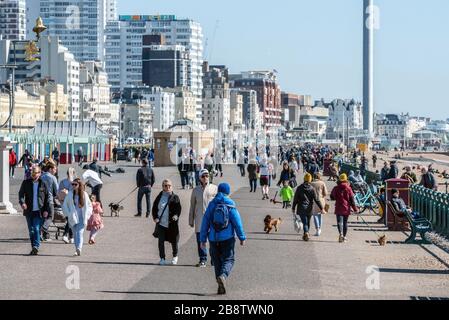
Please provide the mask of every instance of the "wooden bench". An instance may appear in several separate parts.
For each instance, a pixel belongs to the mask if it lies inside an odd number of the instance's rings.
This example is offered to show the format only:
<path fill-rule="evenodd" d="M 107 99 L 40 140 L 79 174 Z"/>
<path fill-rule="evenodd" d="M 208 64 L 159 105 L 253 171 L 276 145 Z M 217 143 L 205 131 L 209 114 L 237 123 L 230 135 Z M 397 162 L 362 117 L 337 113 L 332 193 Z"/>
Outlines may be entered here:
<path fill-rule="evenodd" d="M 396 210 L 394 206 L 391 202 L 388 202 L 388 206 L 389 212 L 393 217 L 393 224 L 392 229 L 395 231 L 410 231 L 410 227 L 408 224 L 409 222 L 407 218 L 404 213 Z M 399 225 L 402 228 L 398 228 Z"/>
<path fill-rule="evenodd" d="M 424 218 L 419 218 L 415 219 L 412 215 L 411 213 L 407 212 L 405 215 L 409 222 L 411 227 L 411 233 L 409 237 L 405 242 L 405 243 L 410 244 L 430 244 L 432 243 L 425 238 L 425 233 L 433 230 L 432 224 L 428 219 Z M 419 232 L 421 239 L 422 240 L 416 240 L 416 236 Z"/>

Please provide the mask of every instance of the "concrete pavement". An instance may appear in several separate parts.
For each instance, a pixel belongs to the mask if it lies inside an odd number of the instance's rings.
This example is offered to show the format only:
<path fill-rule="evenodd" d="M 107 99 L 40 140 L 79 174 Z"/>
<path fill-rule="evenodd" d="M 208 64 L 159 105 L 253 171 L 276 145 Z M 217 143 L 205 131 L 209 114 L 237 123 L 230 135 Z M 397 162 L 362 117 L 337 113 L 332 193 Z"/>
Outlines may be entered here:
<path fill-rule="evenodd" d="M 306 243 L 293 230 L 291 212 L 261 199 L 261 193 L 249 193 L 248 181 L 239 177 L 237 166 L 225 166 L 225 176 L 215 180 L 231 182 L 234 193 L 231 197 L 236 201 L 243 220 L 248 239 L 246 247 L 236 246 L 236 264 L 228 284 L 228 294 L 225 298 L 216 296 L 216 285 L 212 267 L 198 268 L 194 266 L 198 261 L 195 235 L 187 223 L 190 191 L 179 190 L 180 181 L 175 168 L 156 168 L 157 187 L 152 193 L 153 200 L 161 189 L 160 185 L 163 178 L 171 178 L 178 187 L 175 191 L 181 198 L 183 210 L 180 222 L 181 236 L 178 266 L 158 266 L 157 241 L 151 236 L 155 225 L 149 219 L 132 217 L 136 212 L 135 194 L 124 202 L 125 209 L 120 218 L 110 218 L 106 210 L 105 228 L 99 232 L 96 246 L 85 245 L 82 257 L 72 257 L 75 247 L 56 241 L 42 244 L 40 257 L 30 257 L 26 255 L 30 249 L 25 220 L 22 216 L 0 216 L 0 299 L 180 299 L 184 300 L 211 299 L 407 299 L 414 296 L 437 297 L 446 297 L 449 284 L 449 255 L 433 245 L 422 246 L 400 244 L 406 237 L 404 233 L 383 231 L 381 226 L 374 223 L 378 217 L 364 216 L 369 226 L 356 217 L 350 219 L 349 243 L 338 244 L 335 218 L 333 214 L 324 215 L 323 235 Z M 105 185 L 101 193 L 105 204 L 120 199 L 133 189 L 136 166 L 121 163 L 127 172 L 121 175 L 117 174 L 110 178 L 104 177 Z M 263 220 L 266 214 L 285 219 L 278 234 L 263 234 Z M 370 265 L 379 267 L 379 290 L 368 290 L 366 284 L 368 278 L 367 269 Z M 77 266 L 80 272 L 80 290 L 67 290 L 66 279 L 71 275 L 69 266 Z M 381 247 L 375 243 L 377 236 L 370 228 L 374 228 L 387 235 L 387 239 L 394 242 Z M 11 187 L 12 202 L 17 203 L 18 180 Z M 167 258 L 171 259 L 171 250 L 167 244 Z"/>

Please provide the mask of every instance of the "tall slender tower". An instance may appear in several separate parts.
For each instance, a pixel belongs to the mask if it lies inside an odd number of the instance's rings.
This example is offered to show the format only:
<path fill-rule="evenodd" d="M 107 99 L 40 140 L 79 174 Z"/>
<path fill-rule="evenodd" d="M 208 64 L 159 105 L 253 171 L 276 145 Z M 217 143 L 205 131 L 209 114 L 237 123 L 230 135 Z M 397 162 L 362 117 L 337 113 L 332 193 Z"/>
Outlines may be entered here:
<path fill-rule="evenodd" d="M 370 137 L 373 137 L 374 131 L 373 125 L 374 119 L 374 30 L 375 30 L 377 21 L 375 20 L 378 13 L 373 4 L 373 0 L 363 0 L 363 40 L 363 106 L 364 110 L 363 113 L 364 129 L 369 132 Z"/>

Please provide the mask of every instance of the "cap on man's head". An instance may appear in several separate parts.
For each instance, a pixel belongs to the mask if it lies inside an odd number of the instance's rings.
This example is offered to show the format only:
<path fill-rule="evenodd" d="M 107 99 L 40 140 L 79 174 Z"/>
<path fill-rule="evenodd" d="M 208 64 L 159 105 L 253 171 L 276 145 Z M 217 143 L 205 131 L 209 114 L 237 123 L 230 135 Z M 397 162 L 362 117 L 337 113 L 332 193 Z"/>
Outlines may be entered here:
<path fill-rule="evenodd" d="M 221 193 L 226 194 L 224 195 L 229 195 L 230 193 L 230 185 L 227 183 L 221 183 L 218 187 L 218 192 Z"/>
<path fill-rule="evenodd" d="M 204 175 L 209 175 L 209 171 L 207 169 L 203 169 L 201 170 L 199 176 L 200 174 L 200 177 Z"/>
<path fill-rule="evenodd" d="M 347 182 L 348 180 L 348 178 L 346 174 L 344 173 L 339 176 L 339 181 L 342 182 Z"/>

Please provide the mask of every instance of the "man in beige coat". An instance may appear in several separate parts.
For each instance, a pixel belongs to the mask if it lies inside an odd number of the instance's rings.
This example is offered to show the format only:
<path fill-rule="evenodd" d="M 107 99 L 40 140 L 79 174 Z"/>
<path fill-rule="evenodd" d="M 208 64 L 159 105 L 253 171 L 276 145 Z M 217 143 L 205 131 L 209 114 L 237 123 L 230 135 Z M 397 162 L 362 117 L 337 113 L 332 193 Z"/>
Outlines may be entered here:
<path fill-rule="evenodd" d="M 313 182 L 311 184 L 314 189 L 318 199 L 324 209 L 326 207 L 326 203 L 325 198 L 328 194 L 328 191 L 326 185 L 321 179 L 321 174 L 319 173 L 315 173 Z M 314 225 L 315 223 L 316 232 L 315 236 L 319 236 L 321 235 L 322 225 L 322 215 L 321 211 L 318 206 L 314 203 L 313 211 Z"/>
<path fill-rule="evenodd" d="M 200 262 L 196 265 L 199 267 L 206 267 L 207 259 L 207 249 L 201 248 L 200 241 L 200 233 L 202 221 L 205 212 L 210 202 L 214 199 L 217 194 L 218 189 L 216 185 L 209 183 L 209 172 L 206 168 L 200 171 L 200 185 L 193 189 L 191 197 L 190 211 L 189 216 L 189 224 L 193 229 L 195 226 L 196 238 L 197 236 L 198 251 Z"/>

